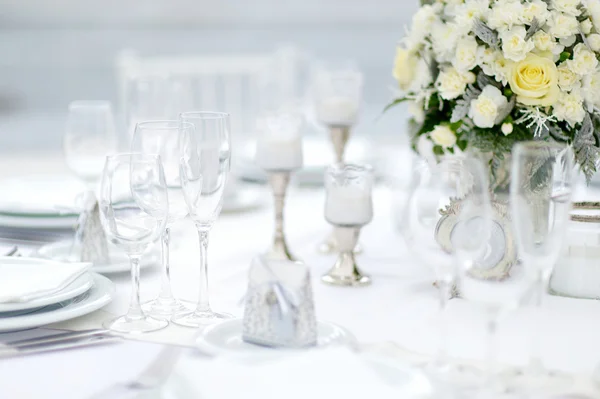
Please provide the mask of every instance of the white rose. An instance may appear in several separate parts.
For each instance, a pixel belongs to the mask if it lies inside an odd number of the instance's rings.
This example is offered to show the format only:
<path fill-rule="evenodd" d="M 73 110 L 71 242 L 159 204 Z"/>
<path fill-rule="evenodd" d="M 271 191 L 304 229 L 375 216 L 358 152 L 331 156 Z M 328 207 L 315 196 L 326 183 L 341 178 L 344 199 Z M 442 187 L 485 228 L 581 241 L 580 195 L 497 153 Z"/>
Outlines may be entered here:
<path fill-rule="evenodd" d="M 590 34 L 593 28 L 593 26 L 592 21 L 588 18 L 581 22 L 580 21 L 580 26 L 582 33 L 587 35 Z"/>
<path fill-rule="evenodd" d="M 496 120 L 503 108 L 507 106 L 508 102 L 507 98 L 502 93 L 499 89 L 491 85 L 487 85 L 478 98 L 471 101 L 469 116 L 475 125 L 481 128 L 491 128 L 496 124 Z"/>
<path fill-rule="evenodd" d="M 550 17 L 548 21 L 549 31 L 550 34 L 557 38 L 567 38 L 572 36 L 578 33 L 579 29 L 579 23 L 576 17 L 558 12 L 552 12 Z"/>
<path fill-rule="evenodd" d="M 585 44 L 581 43 L 575 47 L 574 51 L 573 60 L 569 60 L 569 66 L 573 72 L 583 76 L 591 73 L 595 71 L 598 65 L 598 60 L 593 52 L 589 50 Z"/>
<path fill-rule="evenodd" d="M 524 6 L 522 5 L 520 0 L 508 0 L 504 1 L 496 1 L 488 16 L 488 24 L 490 28 L 495 29 L 499 31 L 503 31 L 508 29 L 512 29 L 513 26 L 521 24 L 524 12 Z"/>
<path fill-rule="evenodd" d="M 532 38 L 534 44 L 537 50 L 544 52 L 547 51 L 552 51 L 555 46 L 556 46 L 556 42 L 554 38 L 550 35 L 542 30 L 537 31 Z"/>
<path fill-rule="evenodd" d="M 502 41 L 502 48 L 505 58 L 517 62 L 521 61 L 526 58 L 527 54 L 535 48 L 533 41 L 529 40 L 525 40 L 526 34 L 526 29 L 522 26 L 517 26 L 504 32 L 499 36 Z"/>
<path fill-rule="evenodd" d="M 588 42 L 593 51 L 598 52 L 600 52 L 600 34 L 595 34 L 597 33 L 589 35 L 588 38 Z"/>
<path fill-rule="evenodd" d="M 501 129 L 502 133 L 506 136 L 510 135 L 514 130 L 514 127 L 512 123 L 504 123 L 503 125 L 502 123 Z"/>
<path fill-rule="evenodd" d="M 446 100 L 452 100 L 464 94 L 467 84 L 474 78 L 474 73 L 460 74 L 453 66 L 441 71 L 436 82 L 436 87 L 441 97 Z"/>
<path fill-rule="evenodd" d="M 437 125 L 434 129 L 430 134 L 431 139 L 435 144 L 445 148 L 452 148 L 456 143 L 457 139 L 454 131 L 445 125 Z"/>
<path fill-rule="evenodd" d="M 452 65 L 460 72 L 465 72 L 469 71 L 474 68 L 477 64 L 477 55 L 478 45 L 474 36 L 468 36 L 458 41 L 454 59 Z"/>
<path fill-rule="evenodd" d="M 587 75 L 583 79 L 583 85 L 582 94 L 587 104 L 588 108 L 600 107 L 600 72 L 596 71 L 595 73 Z"/>
<path fill-rule="evenodd" d="M 561 12 L 567 14 L 578 17 L 581 13 L 579 7 L 581 3 L 581 0 L 552 0 L 551 4 L 553 9 Z"/>
<path fill-rule="evenodd" d="M 600 32 L 600 0 L 587 0 L 587 4 L 586 6 L 587 10 L 591 17 L 592 22 L 597 32 Z"/>
<path fill-rule="evenodd" d="M 583 106 L 583 98 L 577 90 L 575 90 L 570 93 L 562 92 L 559 96 L 558 102 L 553 105 L 553 115 L 560 121 L 566 121 L 569 125 L 573 127 L 584 120 L 586 112 Z"/>
<path fill-rule="evenodd" d="M 533 0 L 524 4 L 524 8 L 522 18 L 523 22 L 529 25 L 533 20 L 535 17 L 539 23 L 543 26 L 546 22 L 550 15 L 546 2 L 539 0 Z"/>
<path fill-rule="evenodd" d="M 562 90 L 567 92 L 580 87 L 580 79 L 578 75 L 572 71 L 567 62 L 564 62 L 558 66 L 558 85 Z"/>

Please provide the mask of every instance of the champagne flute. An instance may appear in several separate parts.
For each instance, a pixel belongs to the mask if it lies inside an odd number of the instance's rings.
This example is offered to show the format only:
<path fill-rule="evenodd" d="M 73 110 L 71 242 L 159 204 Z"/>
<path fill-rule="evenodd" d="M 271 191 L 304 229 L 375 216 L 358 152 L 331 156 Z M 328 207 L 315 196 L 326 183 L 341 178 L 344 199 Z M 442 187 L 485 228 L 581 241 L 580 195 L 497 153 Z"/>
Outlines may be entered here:
<path fill-rule="evenodd" d="M 200 247 L 200 288 L 198 302 L 195 311 L 173 315 L 171 320 L 177 324 L 194 328 L 232 317 L 227 314 L 215 312 L 211 309 L 209 302 L 208 283 L 208 261 L 207 256 L 209 233 L 221 211 L 223 202 L 223 196 L 228 175 L 230 170 L 231 156 L 230 129 L 229 114 L 217 112 L 188 112 L 180 114 L 179 123 L 189 123 L 195 128 L 183 132 L 180 145 L 181 154 L 180 175 L 182 183 L 184 196 L 188 207 L 190 217 L 194 222 L 198 231 Z"/>
<path fill-rule="evenodd" d="M 570 217 L 573 180 L 573 153 L 569 147 L 555 143 L 541 142 L 526 142 L 517 144 L 513 150 L 510 192 L 510 201 L 513 227 L 519 255 L 524 265 L 526 274 L 534 284 L 536 312 L 538 316 L 542 315 L 544 297 L 547 292 L 549 281 L 565 241 L 565 237 Z M 542 332 L 532 335 L 531 357 L 528 369 L 523 376 L 525 385 L 545 385 L 550 381 L 558 382 L 558 376 L 545 369 L 541 359 L 538 335 Z M 537 326 L 543 325 L 538 321 Z"/>
<path fill-rule="evenodd" d="M 135 334 L 163 329 L 170 323 L 166 320 L 157 319 L 146 315 L 141 308 L 139 293 L 140 271 L 140 261 L 143 254 L 151 244 L 158 240 L 164 230 L 168 217 L 168 197 L 164 174 L 159 156 L 136 153 L 125 153 L 107 157 L 100 189 L 99 205 L 101 222 L 107 236 L 112 243 L 124 250 L 130 259 L 132 290 L 130 305 L 127 314 L 104 323 L 105 328 L 122 333 Z"/>
<path fill-rule="evenodd" d="M 163 273 L 161 281 L 161 289 L 158 297 L 144 305 L 144 310 L 156 317 L 169 317 L 175 313 L 187 310 L 182 303 L 173 296 L 171 287 L 169 249 L 171 238 L 171 229 L 172 225 L 188 216 L 188 209 L 185 200 L 180 175 L 180 154 L 179 143 L 180 137 L 188 130 L 193 129 L 193 125 L 186 123 L 181 123 L 177 120 L 163 120 L 161 121 L 149 121 L 137 123 L 131 146 L 131 151 L 146 154 L 156 154 L 160 155 L 165 176 L 169 205 L 169 211 L 167 225 L 162 235 L 162 259 Z"/>

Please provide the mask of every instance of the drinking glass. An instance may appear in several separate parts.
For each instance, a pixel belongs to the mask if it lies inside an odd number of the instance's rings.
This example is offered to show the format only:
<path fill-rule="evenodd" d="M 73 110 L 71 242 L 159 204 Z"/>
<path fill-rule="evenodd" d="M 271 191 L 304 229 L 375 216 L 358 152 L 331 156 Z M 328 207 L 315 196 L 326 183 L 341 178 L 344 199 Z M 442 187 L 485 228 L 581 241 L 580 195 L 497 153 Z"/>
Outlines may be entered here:
<path fill-rule="evenodd" d="M 489 199 L 487 178 L 482 166 L 476 160 L 467 159 L 447 159 L 435 165 L 419 164 L 416 169 L 417 176 L 414 180 L 404 213 L 402 231 L 407 245 L 420 260 L 433 269 L 438 287 L 440 319 L 440 338 L 437 355 L 429 368 L 437 377 L 458 382 L 463 379 L 464 369 L 453 365 L 447 361 L 446 307 L 454 292 L 459 263 L 470 264 L 482 253 L 487 244 L 487 229 L 489 225 Z M 440 241 L 440 230 L 444 219 L 450 210 L 454 210 L 453 215 L 455 226 L 450 232 L 451 244 Z"/>
<path fill-rule="evenodd" d="M 135 334 L 162 329 L 168 325 L 168 321 L 154 318 L 146 315 L 141 308 L 139 293 L 140 271 L 140 259 L 149 246 L 160 238 L 168 219 L 168 197 L 164 174 L 159 156 L 136 153 L 125 153 L 107 157 L 100 189 L 99 204 L 101 222 L 108 238 L 112 243 L 124 250 L 130 259 L 132 292 L 129 309 L 126 315 L 104 323 L 105 327 L 116 332 Z"/>
<path fill-rule="evenodd" d="M 230 169 L 231 147 L 229 114 L 217 112 L 188 112 L 180 114 L 179 123 L 188 123 L 194 126 L 193 130 L 186 130 L 181 138 L 181 170 L 180 174 L 183 188 L 184 197 L 188 207 L 190 217 L 194 222 L 198 231 L 200 247 L 200 287 L 198 303 L 194 311 L 174 315 L 171 320 L 177 324 L 190 327 L 198 327 L 231 317 L 227 314 L 215 312 L 211 309 L 209 302 L 208 283 L 208 261 L 207 256 L 209 233 L 222 208 L 224 190 Z"/>
<path fill-rule="evenodd" d="M 543 299 L 547 291 L 550 278 L 563 246 L 570 216 L 573 181 L 573 153 L 569 147 L 555 143 L 541 142 L 518 143 L 513 150 L 513 155 L 510 191 L 510 201 L 513 227 L 519 255 L 524 265 L 526 274 L 534 284 L 536 312 L 541 317 L 543 306 Z M 533 335 L 530 363 L 524 377 L 527 381 L 544 383 L 549 381 L 548 377 L 554 376 L 545 369 L 541 360 L 539 342 L 537 338 L 542 332 Z M 543 324 L 537 321 L 536 326 Z"/>
<path fill-rule="evenodd" d="M 76 101 L 69 104 L 66 128 L 63 141 L 63 148 L 66 162 L 70 170 L 92 190 L 101 178 L 106 156 L 116 152 L 117 140 L 114 120 L 111 103 L 107 101 Z"/>
<path fill-rule="evenodd" d="M 161 288 L 159 296 L 154 300 L 144 304 L 144 310 L 150 314 L 159 317 L 170 317 L 173 313 L 187 310 L 173 295 L 171 285 L 170 272 L 169 248 L 171 237 L 171 225 L 185 218 L 188 214 L 188 208 L 184 197 L 180 174 L 180 154 L 179 141 L 186 131 L 193 129 L 193 125 L 186 123 L 181 123 L 177 120 L 164 120 L 162 121 L 148 121 L 137 124 L 131 145 L 131 151 L 146 154 L 159 154 L 164 172 L 169 204 L 169 209 L 167 225 L 162 235 L 162 259 L 163 273 L 161 281 Z"/>

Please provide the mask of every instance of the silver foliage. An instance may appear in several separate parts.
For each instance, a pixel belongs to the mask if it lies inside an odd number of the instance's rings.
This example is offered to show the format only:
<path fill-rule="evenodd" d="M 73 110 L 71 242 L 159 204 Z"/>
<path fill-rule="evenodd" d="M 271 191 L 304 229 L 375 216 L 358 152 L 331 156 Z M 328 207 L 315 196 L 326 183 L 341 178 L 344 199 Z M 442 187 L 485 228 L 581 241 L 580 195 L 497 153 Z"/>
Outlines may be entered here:
<path fill-rule="evenodd" d="M 456 105 L 452 113 L 451 119 L 451 123 L 455 123 L 461 120 L 467 116 L 470 108 L 471 102 L 472 101 L 478 98 L 482 91 L 478 89 L 471 84 L 469 84 L 467 88 L 463 97 L 457 100 Z"/>
<path fill-rule="evenodd" d="M 501 123 L 502 122 L 511 114 L 514 109 L 516 105 L 516 96 L 513 95 L 511 99 L 505 107 L 501 110 L 500 111 L 495 121 L 496 125 Z"/>
<path fill-rule="evenodd" d="M 539 21 L 536 17 L 534 17 L 531 24 L 527 30 L 525 38 L 525 41 L 529 40 L 540 30 L 542 26 Z"/>
<path fill-rule="evenodd" d="M 495 48 L 499 48 L 499 42 L 498 33 L 492 29 L 487 26 L 484 22 L 479 19 L 475 19 L 474 22 L 473 30 L 476 36 L 485 43 L 491 47 Z"/>
<path fill-rule="evenodd" d="M 596 171 L 596 163 L 600 155 L 600 151 L 596 145 L 594 134 L 594 127 L 591 115 L 587 114 L 580 128 L 575 135 L 573 143 L 573 148 L 575 153 L 575 157 L 582 171 L 585 175 L 588 183 L 589 184 Z"/>

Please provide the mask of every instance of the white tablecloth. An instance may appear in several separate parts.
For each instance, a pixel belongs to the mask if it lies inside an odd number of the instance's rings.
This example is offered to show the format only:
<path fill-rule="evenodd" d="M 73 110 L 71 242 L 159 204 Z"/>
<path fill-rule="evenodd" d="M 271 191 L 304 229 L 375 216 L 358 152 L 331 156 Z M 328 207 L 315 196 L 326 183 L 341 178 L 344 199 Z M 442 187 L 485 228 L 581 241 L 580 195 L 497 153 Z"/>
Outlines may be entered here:
<path fill-rule="evenodd" d="M 286 229 L 291 250 L 311 266 L 313 275 L 316 306 L 319 319 L 333 321 L 351 330 L 362 344 L 392 341 L 409 351 L 425 354 L 435 353 L 438 340 L 437 292 L 432 285 L 432 272 L 411 259 L 399 235 L 393 229 L 389 191 L 382 187 L 377 189 L 375 197 L 375 221 L 364 229 L 361 240 L 366 252 L 358 258 L 361 268 L 373 276 L 373 286 L 354 290 L 324 286 L 318 278 L 334 264 L 335 256 L 322 256 L 316 252 L 317 243 L 331 230 L 322 217 L 324 197 L 321 190 L 290 189 L 286 212 Z M 126 342 L 109 346 L 27 357 L 0 361 L 0 398 L 27 397 L 84 398 L 110 383 L 126 379 L 136 374 L 156 354 L 159 347 L 151 344 Z M 541 325 L 543 333 L 537 337 L 543 349 L 545 362 L 549 367 L 577 373 L 591 373 L 600 361 L 600 302 L 548 297 L 542 318 L 532 316 L 528 309 L 517 310 L 503 319 L 499 330 L 498 345 L 499 361 L 508 364 L 524 364 L 528 357 L 529 338 L 528 331 L 535 331 L 536 322 Z M 211 233 L 209 255 L 211 301 L 214 308 L 240 316 L 243 310 L 238 304 L 246 289 L 246 274 L 251 259 L 269 246 L 272 234 L 272 212 L 269 205 L 261 210 L 245 213 L 222 215 Z M 451 356 L 467 359 L 482 359 L 485 352 L 484 315 L 476 305 L 464 300 L 451 300 L 448 311 L 448 347 Z M 190 222 L 185 222 L 174 229 L 172 259 L 174 292 L 182 299 L 195 300 L 198 287 L 198 251 L 197 236 Z M 80 329 L 97 327 L 104 320 L 127 311 L 130 277 L 126 275 L 111 276 L 117 287 L 116 299 L 104 309 L 84 317 L 56 325 L 51 328 Z M 140 336 L 141 341 L 193 346 L 195 330 L 171 326 L 164 330 Z M 160 280 L 159 268 L 142 272 L 142 298 L 147 301 L 157 294 Z"/>

